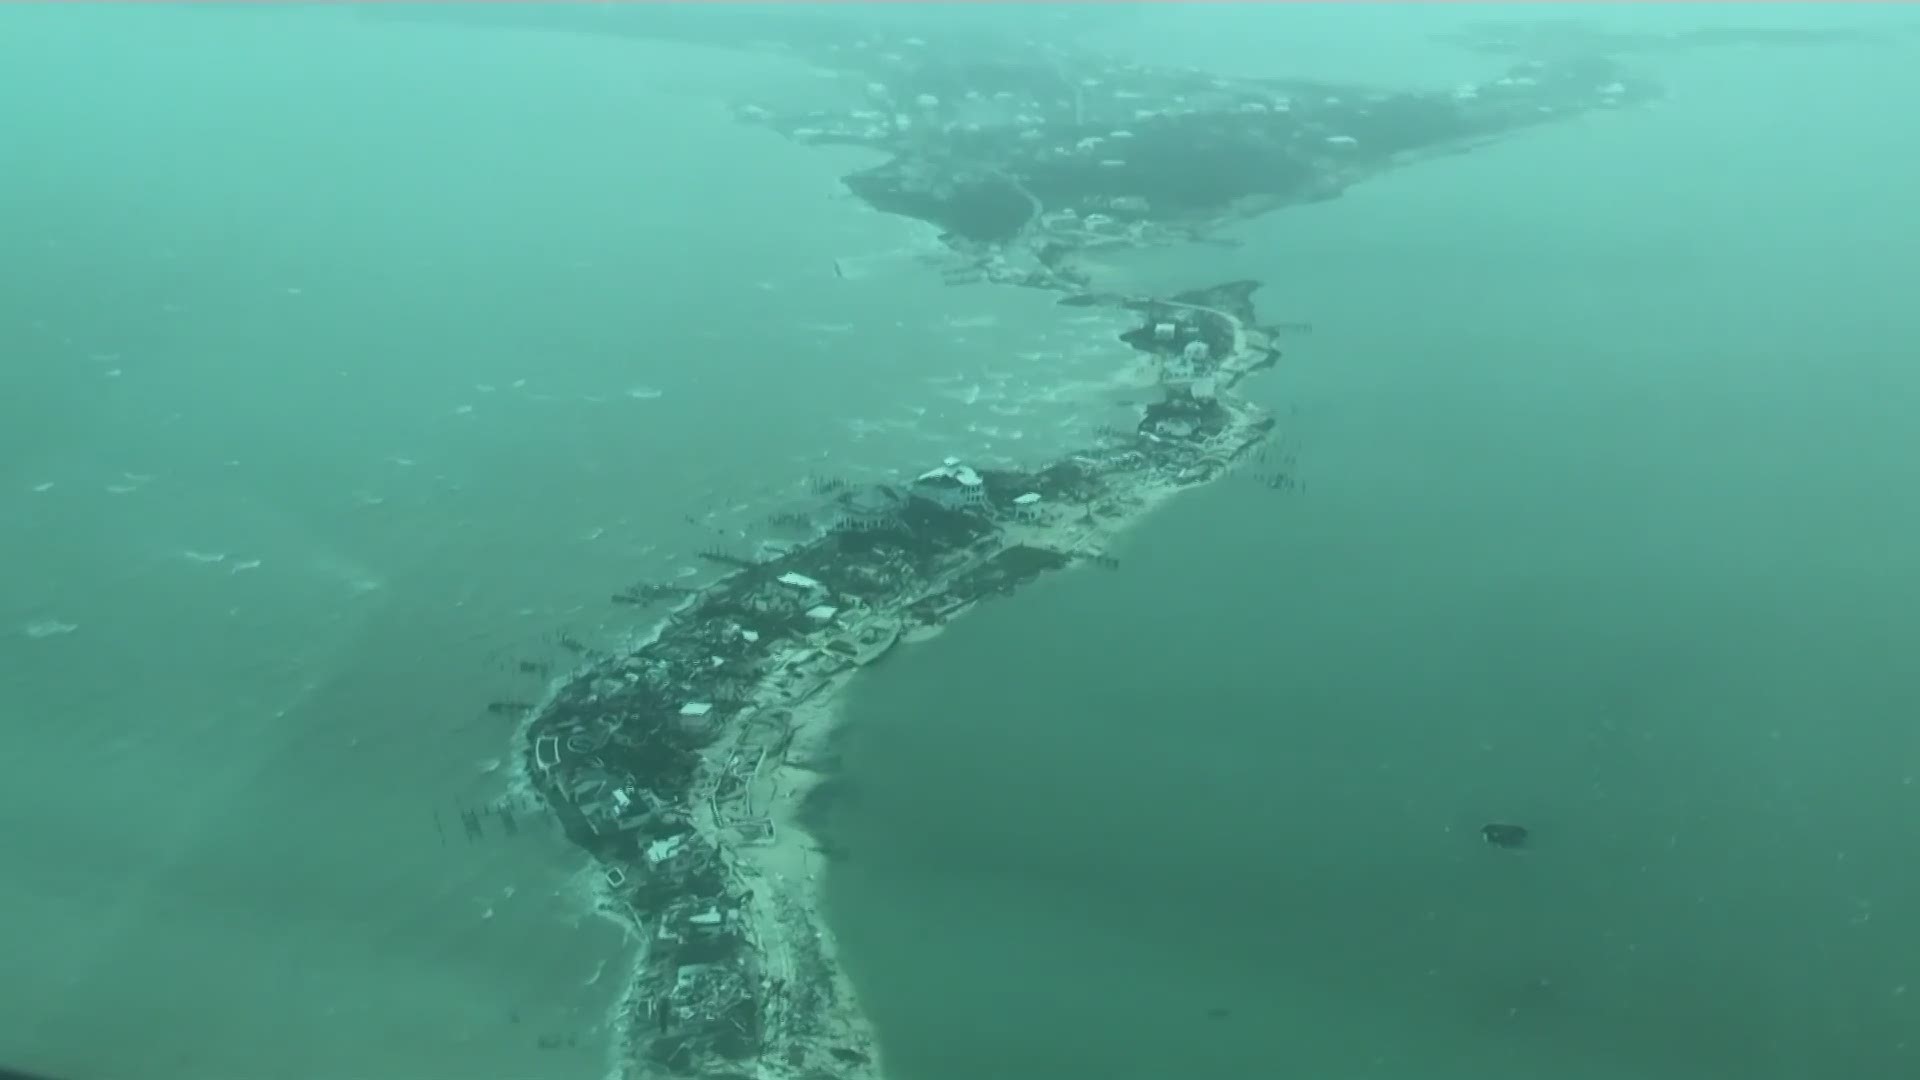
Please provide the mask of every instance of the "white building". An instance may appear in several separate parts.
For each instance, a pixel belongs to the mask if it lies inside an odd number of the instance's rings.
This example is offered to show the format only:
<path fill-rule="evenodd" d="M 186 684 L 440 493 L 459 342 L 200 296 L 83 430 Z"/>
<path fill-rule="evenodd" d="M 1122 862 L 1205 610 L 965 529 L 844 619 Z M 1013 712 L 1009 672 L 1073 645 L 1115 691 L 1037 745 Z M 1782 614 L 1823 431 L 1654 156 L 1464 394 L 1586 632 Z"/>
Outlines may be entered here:
<path fill-rule="evenodd" d="M 747 606 L 756 612 L 788 614 L 827 601 L 830 592 L 824 584 L 815 579 L 796 572 L 786 572 L 775 579 L 778 587 L 757 590 L 749 596 Z"/>
<path fill-rule="evenodd" d="M 986 500 L 986 492 L 982 479 L 976 471 L 949 458 L 948 463 L 922 474 L 913 481 L 911 488 L 912 494 L 948 509 L 963 510 L 983 506 Z"/>

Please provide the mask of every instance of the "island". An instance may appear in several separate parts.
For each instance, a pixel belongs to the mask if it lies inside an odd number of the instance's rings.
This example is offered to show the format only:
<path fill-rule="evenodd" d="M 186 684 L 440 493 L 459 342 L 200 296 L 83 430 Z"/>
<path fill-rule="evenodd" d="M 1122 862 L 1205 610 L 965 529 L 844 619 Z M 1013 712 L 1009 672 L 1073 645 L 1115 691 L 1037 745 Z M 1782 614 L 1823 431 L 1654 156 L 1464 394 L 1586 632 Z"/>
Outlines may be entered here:
<path fill-rule="evenodd" d="M 620 1075 L 738 1080 L 862 1080 L 884 1076 L 878 1041 L 841 964 L 821 907 L 829 845 L 807 833 L 801 803 L 828 776 L 841 691 L 864 668 L 1042 574 L 1079 567 L 1115 569 L 1114 539 L 1177 493 L 1247 467 L 1260 472 L 1275 417 L 1243 394 L 1248 378 L 1277 364 L 1280 328 L 1257 318 L 1254 281 L 1233 281 L 1157 297 L 1102 290 L 1083 262 L 1094 251 L 1223 241 L 1223 227 L 1285 206 L 1328 198 L 1373 174 L 1539 124 L 1652 99 L 1655 89 L 1595 57 L 1518 64 L 1478 84 L 1399 92 L 1157 69 L 1031 46 L 972 50 L 873 33 L 841 41 L 809 40 L 810 56 L 845 87 L 842 106 L 791 110 L 745 101 L 736 115 L 805 143 L 857 143 L 885 159 L 846 177 L 847 188 L 875 209 L 933 223 L 944 246 L 937 271 L 953 284 L 993 283 L 1054 291 L 1062 305 L 1126 312 L 1125 342 L 1154 389 L 1128 426 L 1089 432 L 1082 449 L 1023 470 L 955 459 L 923 463 L 898 484 L 821 483 L 811 539 L 746 555 L 703 552 L 730 572 L 703 588 L 641 582 L 613 599 L 659 620 L 647 636 L 615 655 L 589 655 L 529 709 L 519 736 L 516 783 L 537 797 L 600 868 L 605 906 L 644 942 L 620 1014 Z M 1267 463 L 1263 483 L 1284 490 L 1294 482 L 1286 466 Z"/>

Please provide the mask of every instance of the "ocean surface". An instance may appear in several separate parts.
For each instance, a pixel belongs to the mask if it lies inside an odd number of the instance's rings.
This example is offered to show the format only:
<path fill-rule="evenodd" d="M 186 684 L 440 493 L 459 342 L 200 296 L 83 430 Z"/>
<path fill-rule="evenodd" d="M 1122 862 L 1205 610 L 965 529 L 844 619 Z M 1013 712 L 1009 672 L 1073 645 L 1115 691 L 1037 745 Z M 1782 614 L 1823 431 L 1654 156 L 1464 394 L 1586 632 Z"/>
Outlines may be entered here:
<path fill-rule="evenodd" d="M 645 625 L 606 598 L 635 581 L 700 580 L 704 547 L 748 553 L 767 514 L 804 507 L 812 478 L 895 472 L 952 453 L 1020 460 L 1044 458 L 1098 423 L 1104 384 L 1127 355 L 1106 323 L 1061 321 L 1049 297 L 1009 290 L 947 288 L 914 260 L 933 248 L 928 230 L 840 197 L 849 157 L 805 151 L 731 120 L 730 100 L 811 78 L 761 57 L 579 36 L 376 22 L 347 11 L 17 10 L 0 15 L 0 94 L 45 107 L 10 113 L 0 230 L 0 383 L 0 681 L 13 749 L 0 757 L 0 1060 L 84 1078 L 596 1077 L 606 1072 L 605 1020 L 630 955 L 618 929 L 593 916 L 581 862 L 550 825 L 506 799 L 514 720 L 487 712 L 490 700 L 535 700 L 545 686 L 521 661 L 563 672 L 575 658 L 558 639 L 607 648 Z"/>
<path fill-rule="evenodd" d="M 1920 1027 L 1920 678 L 1920 498 L 1915 493 L 1919 313 L 1907 297 L 1920 265 L 1920 134 L 1884 110 L 1920 90 L 1911 49 L 1746 50 L 1661 58 L 1672 99 L 1651 112 L 1591 117 L 1405 172 L 1245 228 L 1246 247 L 1203 264 L 1266 280 L 1265 299 L 1314 324 L 1273 376 L 1249 385 L 1279 412 L 1304 490 L 1278 495 L 1247 477 L 1183 497 L 1128 538 L 1119 571 L 1076 570 L 983 610 L 855 686 L 842 780 L 817 806 L 845 855 L 831 879 L 836 922 L 899 1076 L 912 1080 L 1302 1076 L 1618 1080 L 1912 1076 Z M 1201 264 L 1164 255 L 1111 269 L 1115 281 L 1189 281 Z M 1503 852 L 1478 835 L 1490 821 L 1525 825 L 1530 848 Z"/>
<path fill-rule="evenodd" d="M 1114 261 L 1113 282 L 1180 286 L 1257 275 L 1264 316 L 1314 323 L 1264 383 L 1308 487 L 1293 495 L 1234 480 L 1177 502 L 1128 540 L 1119 573 L 1076 572 L 980 612 L 857 687 L 845 778 L 824 814 L 852 854 L 832 878 L 835 921 L 893 1058 L 907 1079 L 1180 1075 L 1905 1076 L 1917 978 L 1914 706 L 1913 305 L 1920 140 L 1891 108 L 1915 93 L 1911 52 L 1733 50 L 1658 58 L 1673 99 L 1655 111 L 1591 118 L 1387 177 L 1244 228 L 1245 247 Z M 800 148 L 731 120 L 731 100 L 808 92 L 810 72 L 760 55 L 603 37 L 366 19 L 346 10 L 17 9 L 0 12 L 0 95 L 11 101 L 0 205 L 0 710 L 0 1063 L 92 1080 L 599 1078 L 629 946 L 592 908 L 581 861 L 508 791 L 513 724 L 486 703 L 535 698 L 581 645 L 610 648 L 641 625 L 605 597 L 633 581 L 701 578 L 701 548 L 745 550 L 822 475 L 875 476 L 945 456 L 1034 462 L 1082 439 L 1129 393 L 1112 325 L 1021 291 L 941 286 L 929 229 L 859 207 L 836 182 L 860 157 Z M 1314 63 L 1313 75 L 1430 80 L 1491 66 L 1453 51 L 1323 45 L 1354 28 L 1322 14 L 1309 34 L 1224 47 L 1234 23 L 1112 28 L 1107 45 L 1233 69 Z M 1527 854 L 1489 851 L 1474 834 L 1495 818 L 1534 830 Z"/>

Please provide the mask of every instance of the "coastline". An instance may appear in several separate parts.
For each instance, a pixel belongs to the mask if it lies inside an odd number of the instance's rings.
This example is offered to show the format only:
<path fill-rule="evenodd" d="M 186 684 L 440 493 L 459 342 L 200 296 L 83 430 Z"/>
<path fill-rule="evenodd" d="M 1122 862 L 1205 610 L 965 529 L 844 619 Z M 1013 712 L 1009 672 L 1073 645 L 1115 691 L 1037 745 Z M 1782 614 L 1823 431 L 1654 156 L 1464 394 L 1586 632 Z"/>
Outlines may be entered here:
<path fill-rule="evenodd" d="M 1106 250 L 1237 243 L 1217 231 L 1287 206 L 1329 199 L 1371 176 L 1564 118 L 1646 102 L 1658 91 L 1601 58 L 1515 64 L 1498 78 L 1441 91 L 1398 93 L 1298 81 L 1234 79 L 1023 48 L 970 69 L 915 38 L 861 38 L 814 54 L 846 91 L 839 106 L 795 111 L 743 104 L 735 115 L 799 143 L 862 146 L 890 157 L 842 179 L 867 206 L 936 225 L 944 253 L 923 260 L 948 286 L 1009 285 L 1057 293 L 1060 305 L 1129 311 L 1135 325 L 1118 336 L 1158 377 L 1157 399 L 1134 407 L 1134 423 L 1037 468 L 985 468 L 953 457 L 904 484 L 816 484 L 827 524 L 810 541 L 744 558 L 714 550 L 700 553 L 731 572 L 700 588 L 641 582 L 613 598 L 635 608 L 672 607 L 644 637 L 614 655 L 593 655 L 529 712 L 515 773 L 600 869 L 605 911 L 634 930 L 641 951 L 618 1013 L 611 1076 L 634 1080 L 670 1075 L 735 1080 L 881 1080 L 881 1050 L 824 919 L 821 873 L 832 857 L 800 819 L 804 798 L 827 777 L 841 693 L 861 669 L 938 630 L 980 601 L 1077 563 L 1112 568 L 1111 541 L 1174 497 L 1262 454 L 1275 418 L 1236 392 L 1243 379 L 1277 362 L 1276 336 L 1306 324 L 1260 325 L 1251 301 L 1261 283 L 1243 280 L 1161 297 L 1102 291 L 1084 257 Z M 1285 462 L 1266 467 L 1266 487 L 1296 486 Z"/>
<path fill-rule="evenodd" d="M 1115 300 L 1142 318 L 1129 342 L 1159 363 L 1163 400 L 1143 408 L 1138 426 L 1034 471 L 976 470 L 952 459 L 906 486 L 833 491 L 839 521 L 820 538 L 759 562 L 740 561 L 733 573 L 687 596 L 633 650 L 597 661 L 560 684 L 526 721 L 519 775 L 600 867 L 610 913 L 632 928 L 642 945 L 633 980 L 620 1008 L 615 1074 L 636 1079 L 661 1073 L 778 1078 L 883 1076 L 877 1040 L 842 965 L 823 913 L 820 873 L 829 856 L 800 821 L 800 804 L 823 778 L 824 751 L 840 720 L 839 697 L 859 671 L 903 645 L 923 640 L 988 596 L 1006 594 L 1045 573 L 1078 564 L 1112 567 L 1108 544 L 1181 491 L 1217 479 L 1258 450 L 1274 426 L 1270 414 L 1234 393 L 1239 382 L 1276 361 L 1271 332 L 1250 325 L 1252 281 L 1160 300 Z M 626 596 L 636 604 L 674 594 L 643 586 Z"/>
<path fill-rule="evenodd" d="M 12 1067 L 54 1076 L 122 1071 L 161 1080 L 274 1074 L 943 1080 L 1368 1071 L 1420 1080 L 1421 1059 L 1520 1072 L 1574 1052 L 1651 1073 L 1719 1060 L 1731 1072 L 1902 1071 L 1898 878 L 1873 863 L 1906 794 L 1869 741 L 1832 738 L 1899 686 L 1841 631 L 1898 627 L 1899 546 L 1884 544 L 1899 463 L 1897 320 L 1873 326 L 1898 257 L 1899 135 L 1874 106 L 1898 100 L 1900 48 L 1813 50 L 1645 25 L 1636 45 L 1537 12 L 1427 69 L 1407 25 L 1159 18 L 1081 33 L 1014 11 L 1012 29 L 1061 48 L 1060 81 L 1000 77 L 940 21 L 798 43 L 787 12 L 725 23 L 693 47 L 628 31 L 653 9 L 379 7 L 152 27 L 113 46 L 121 80 L 78 79 L 65 116 L 22 117 L 33 206 L 21 251 L 46 272 L 22 283 L 22 396 L 112 423 L 18 426 L 22 539 L 15 698 L 59 714 L 37 760 L 73 761 L 83 784 L 20 765 Z M 952 591 L 906 618 L 875 617 L 867 591 L 822 624 L 782 598 L 709 636 L 694 613 L 730 568 L 703 547 L 760 560 L 832 529 L 864 567 L 872 539 L 829 476 L 898 488 L 948 454 L 1022 475 L 1131 439 L 1171 354 L 1112 346 L 1154 323 L 1122 302 L 1245 276 L 1286 368 L 1234 387 L 1280 421 L 1204 492 L 1125 472 L 1136 505 L 1050 532 L 1016 517 L 1009 480 L 977 515 L 1071 561 L 997 611 Z M 734 657 L 852 643 L 852 664 L 751 716 L 784 682 Z M 99 164 L 147 148 L 218 175 L 206 186 L 169 167 L 103 217 Z M 755 1000 L 750 1056 L 719 1057 L 705 1014 L 734 969 Z M 1671 103 L 1625 69 L 1529 88 L 1523 61 L 1634 50 Z M 46 25 L 19 76 L 85 73 L 88 27 Z M 1481 843 L 1483 820 L 1532 825 L 1532 856 Z M 1451 110 L 1484 110 L 1490 134 L 1427 142 Z M 1313 498 L 1262 491 L 1297 446 Z M 1233 848 L 1261 830 L 1291 840 L 1250 872 Z M 196 108 L 254 83 L 253 105 L 212 126 Z M 1852 762 L 1863 780 L 1827 803 L 1796 798 Z M 1765 896 L 1790 860 L 1816 871 L 1838 845 L 1846 864 Z M 1273 183 L 1214 199 L 1200 184 L 1251 175 Z M 1379 676 L 1385 630 L 1416 660 Z M 1191 63 L 1227 83 L 1176 83 L 1166 66 Z M 1407 92 L 1441 108 L 1393 128 Z M 1075 52 L 1113 48 L 1144 67 L 1132 73 Z M 1339 86 L 1278 85 L 1303 62 Z M 785 1028 L 816 1022 L 796 1067 Z M 136 664 L 92 687 L 115 653 Z"/>

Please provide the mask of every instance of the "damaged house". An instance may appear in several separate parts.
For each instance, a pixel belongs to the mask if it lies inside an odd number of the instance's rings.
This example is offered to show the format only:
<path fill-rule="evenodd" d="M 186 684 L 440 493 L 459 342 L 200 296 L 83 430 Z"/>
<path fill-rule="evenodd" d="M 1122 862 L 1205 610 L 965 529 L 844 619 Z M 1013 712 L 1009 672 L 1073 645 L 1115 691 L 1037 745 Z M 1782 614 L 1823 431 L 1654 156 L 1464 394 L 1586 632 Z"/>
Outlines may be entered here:
<path fill-rule="evenodd" d="M 950 458 L 942 466 L 923 473 L 913 481 L 910 489 L 913 496 L 928 501 L 948 510 L 964 511 L 983 507 L 986 501 L 986 488 L 980 475 L 972 468 L 959 464 L 958 460 Z"/>
<path fill-rule="evenodd" d="M 1161 384 L 1171 390 L 1188 391 L 1196 381 L 1207 378 L 1213 371 L 1211 352 L 1207 344 L 1201 340 L 1194 340 L 1186 343 L 1179 354 L 1165 359 L 1161 365 L 1160 378 Z"/>
<path fill-rule="evenodd" d="M 898 525 L 905 498 L 896 489 L 881 485 L 844 493 L 838 501 L 837 529 L 850 532 L 870 532 L 892 528 Z"/>

